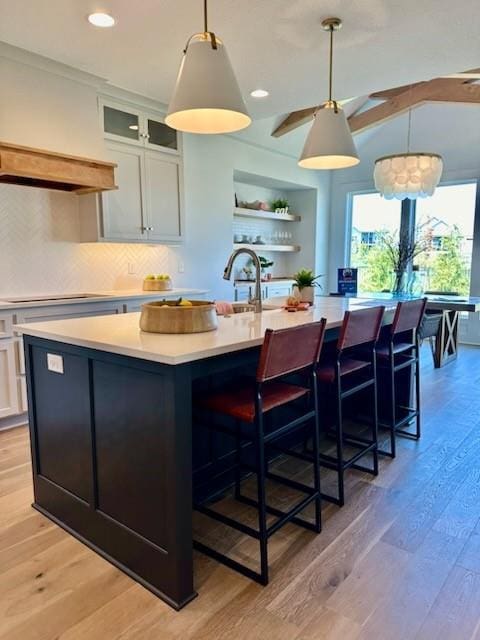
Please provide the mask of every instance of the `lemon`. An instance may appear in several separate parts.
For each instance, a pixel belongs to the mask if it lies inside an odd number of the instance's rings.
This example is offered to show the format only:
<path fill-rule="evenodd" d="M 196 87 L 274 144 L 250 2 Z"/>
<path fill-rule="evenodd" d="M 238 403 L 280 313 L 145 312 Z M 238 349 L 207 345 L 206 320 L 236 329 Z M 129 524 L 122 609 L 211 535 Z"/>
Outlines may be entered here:
<path fill-rule="evenodd" d="M 179 303 L 179 307 L 180 306 L 190 307 L 193 306 L 192 302 L 188 300 L 182 298 Z"/>

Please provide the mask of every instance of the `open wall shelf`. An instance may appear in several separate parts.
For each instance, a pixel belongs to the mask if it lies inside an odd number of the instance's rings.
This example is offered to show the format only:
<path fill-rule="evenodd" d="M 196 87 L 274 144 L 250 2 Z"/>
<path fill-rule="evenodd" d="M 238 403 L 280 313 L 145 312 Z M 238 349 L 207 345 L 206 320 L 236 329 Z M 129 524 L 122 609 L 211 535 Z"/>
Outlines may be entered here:
<path fill-rule="evenodd" d="M 262 251 L 267 252 L 300 252 L 300 246 L 296 245 L 286 245 L 280 244 L 276 245 L 268 244 L 253 244 L 235 243 L 234 246 L 235 249 L 242 248 L 250 249 L 258 253 Z"/>
<path fill-rule="evenodd" d="M 299 215 L 275 213 L 276 212 L 268 211 L 258 210 L 235 207 L 234 210 L 234 216 L 239 217 L 251 218 L 256 219 L 263 219 L 286 222 L 297 222 L 301 221 L 301 217 Z"/>

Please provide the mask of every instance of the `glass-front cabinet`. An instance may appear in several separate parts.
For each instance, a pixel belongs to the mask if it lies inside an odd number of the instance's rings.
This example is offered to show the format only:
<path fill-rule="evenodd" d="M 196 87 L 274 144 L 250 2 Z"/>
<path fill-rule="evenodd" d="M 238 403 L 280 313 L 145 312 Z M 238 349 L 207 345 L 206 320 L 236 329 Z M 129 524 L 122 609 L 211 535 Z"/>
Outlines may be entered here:
<path fill-rule="evenodd" d="M 100 104 L 101 120 L 105 137 L 112 140 L 134 144 L 149 148 L 176 154 L 180 153 L 178 132 L 165 124 L 162 117 L 153 113 L 136 109 L 120 102 L 106 101 L 101 100 Z"/>

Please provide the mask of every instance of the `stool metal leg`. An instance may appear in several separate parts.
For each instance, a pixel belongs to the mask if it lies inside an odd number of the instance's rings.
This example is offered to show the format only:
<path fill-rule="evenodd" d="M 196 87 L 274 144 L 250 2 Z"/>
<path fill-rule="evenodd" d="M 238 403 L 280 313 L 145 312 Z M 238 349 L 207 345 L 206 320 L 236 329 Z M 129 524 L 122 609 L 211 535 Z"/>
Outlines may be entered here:
<path fill-rule="evenodd" d="M 377 476 L 379 472 L 378 461 L 378 399 L 377 380 L 376 357 L 375 351 L 374 349 L 372 359 L 373 381 L 372 389 L 373 399 L 373 419 L 372 438 L 375 444 L 373 451 L 373 467 L 374 475 Z"/>
<path fill-rule="evenodd" d="M 255 440 L 256 446 L 257 482 L 258 515 L 259 535 L 261 577 L 260 582 L 265 585 L 268 584 L 268 549 L 267 516 L 266 493 L 265 489 L 266 479 L 264 431 L 261 398 L 258 388 L 255 399 L 256 409 L 256 430 Z"/>
<path fill-rule="evenodd" d="M 340 362 L 337 360 L 336 384 L 337 382 L 337 404 L 336 447 L 337 465 L 338 487 L 338 494 L 339 506 L 344 506 L 344 467 L 343 444 L 343 426 L 342 403 L 342 395 L 340 371 Z"/>
<path fill-rule="evenodd" d="M 390 439 L 390 453 L 388 455 L 394 459 L 396 456 L 396 438 L 395 434 L 396 416 L 396 404 L 395 381 L 395 363 L 393 349 L 393 345 L 391 342 L 390 346 L 389 361 L 390 375 L 391 407 Z"/>
<path fill-rule="evenodd" d="M 319 413 L 318 390 L 316 374 L 314 371 L 312 377 L 312 384 L 314 411 L 313 438 L 313 459 L 314 481 L 314 487 L 317 493 L 317 497 L 315 501 L 315 532 L 320 533 L 322 528 L 321 521 L 321 496 L 320 473 L 319 452 L 320 454 L 319 435 Z"/>
<path fill-rule="evenodd" d="M 415 386 L 416 404 L 415 406 L 417 414 L 416 417 L 416 434 L 415 432 L 416 439 L 420 439 L 421 435 L 421 425 L 420 406 L 421 408 L 420 399 L 421 392 L 420 389 L 420 359 L 419 344 L 418 339 L 416 339 L 415 356 L 416 354 L 415 371 Z"/>

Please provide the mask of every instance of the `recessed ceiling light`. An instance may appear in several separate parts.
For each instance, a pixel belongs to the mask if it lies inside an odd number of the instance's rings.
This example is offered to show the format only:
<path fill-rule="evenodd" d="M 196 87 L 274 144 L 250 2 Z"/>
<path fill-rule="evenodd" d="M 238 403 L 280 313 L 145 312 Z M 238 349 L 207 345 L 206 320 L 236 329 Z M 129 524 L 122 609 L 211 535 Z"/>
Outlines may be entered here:
<path fill-rule="evenodd" d="M 269 96 L 269 91 L 268 91 L 264 89 L 256 89 L 251 92 L 250 95 L 255 98 L 263 98 Z"/>
<path fill-rule="evenodd" d="M 88 21 L 93 25 L 97 27 L 106 28 L 111 27 L 115 24 L 115 20 L 110 14 L 99 12 L 88 15 Z"/>

